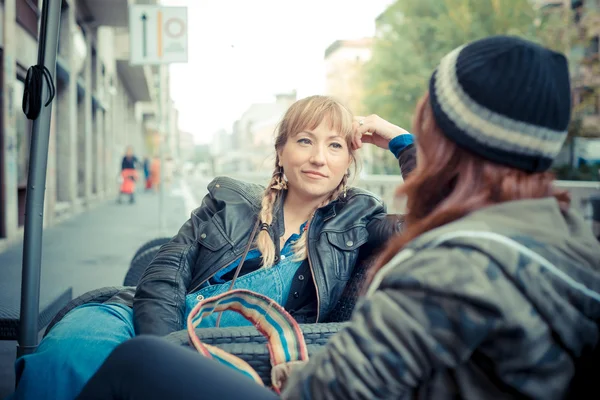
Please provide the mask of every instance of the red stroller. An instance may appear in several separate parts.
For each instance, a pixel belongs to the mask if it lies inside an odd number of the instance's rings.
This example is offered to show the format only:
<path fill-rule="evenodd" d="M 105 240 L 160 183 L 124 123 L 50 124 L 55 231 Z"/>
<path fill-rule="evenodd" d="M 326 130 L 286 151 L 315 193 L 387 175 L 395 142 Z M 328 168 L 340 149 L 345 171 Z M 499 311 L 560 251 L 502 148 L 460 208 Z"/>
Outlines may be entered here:
<path fill-rule="evenodd" d="M 134 203 L 135 201 L 134 195 L 135 191 L 136 182 L 138 177 L 138 173 L 136 169 L 125 169 L 121 171 L 120 182 L 120 192 L 117 201 L 121 204 L 121 195 L 125 194 L 130 196 L 130 203 Z"/>

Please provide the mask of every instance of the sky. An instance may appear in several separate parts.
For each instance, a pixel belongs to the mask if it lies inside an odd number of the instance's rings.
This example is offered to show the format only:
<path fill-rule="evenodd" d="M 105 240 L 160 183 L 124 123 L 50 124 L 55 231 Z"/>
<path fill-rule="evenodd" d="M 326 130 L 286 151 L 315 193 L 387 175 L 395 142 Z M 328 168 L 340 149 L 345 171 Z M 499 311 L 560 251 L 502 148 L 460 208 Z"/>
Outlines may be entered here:
<path fill-rule="evenodd" d="M 337 39 L 355 39 L 372 36 L 375 31 L 375 19 L 393 0 L 161 0 L 164 6 L 188 6 L 188 64 L 171 64 L 171 95 L 180 114 L 179 121 L 180 129 L 192 133 L 197 143 L 209 143 L 214 133 L 221 129 L 231 130 L 232 123 L 253 103 L 274 101 L 274 94 L 296 90 L 299 98 L 323 93 L 325 72 L 323 62 L 325 49 Z"/>

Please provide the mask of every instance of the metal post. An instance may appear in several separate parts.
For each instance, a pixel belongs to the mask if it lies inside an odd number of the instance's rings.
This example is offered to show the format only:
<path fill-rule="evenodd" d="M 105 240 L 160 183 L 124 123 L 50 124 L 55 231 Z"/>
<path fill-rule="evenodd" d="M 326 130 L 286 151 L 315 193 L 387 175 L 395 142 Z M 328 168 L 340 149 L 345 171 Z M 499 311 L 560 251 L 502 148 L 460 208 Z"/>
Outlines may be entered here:
<path fill-rule="evenodd" d="M 46 175 L 52 107 L 51 103 L 46 107 L 42 106 L 41 112 L 33 124 L 31 139 L 29 169 L 26 198 L 26 214 L 24 232 L 20 317 L 17 356 L 33 353 L 37 346 L 39 329 L 38 324 L 40 284 L 43 218 Z M 56 62 L 60 22 L 61 0 L 44 0 L 41 18 L 41 24 L 38 47 L 38 65 L 43 65 L 50 71 L 53 81 L 56 73 Z M 48 98 L 49 88 L 46 81 L 43 81 L 42 103 Z"/>
<path fill-rule="evenodd" d="M 595 195 L 589 199 L 592 210 L 592 229 L 595 236 L 600 242 L 600 195 Z"/>
<path fill-rule="evenodd" d="M 166 143 L 166 138 L 164 126 L 165 114 L 164 110 L 163 77 L 163 66 L 159 64 L 157 75 L 157 100 L 158 104 L 157 117 L 157 123 L 159 139 L 159 166 L 160 164 L 159 172 L 159 196 L 158 201 L 159 235 L 163 235 L 164 223 L 164 190 L 166 173 L 165 157 L 164 153 L 165 153 L 164 147 Z"/>

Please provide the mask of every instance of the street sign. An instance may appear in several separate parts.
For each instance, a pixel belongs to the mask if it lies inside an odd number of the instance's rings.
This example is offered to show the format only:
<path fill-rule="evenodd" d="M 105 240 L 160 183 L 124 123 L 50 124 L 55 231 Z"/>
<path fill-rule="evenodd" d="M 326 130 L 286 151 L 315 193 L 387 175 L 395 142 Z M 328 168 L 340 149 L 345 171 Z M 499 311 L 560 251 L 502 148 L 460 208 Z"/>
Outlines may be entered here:
<path fill-rule="evenodd" d="M 187 7 L 168 7 L 148 5 L 129 5 L 130 65 L 152 65 L 178 63 L 187 63 L 188 56 Z"/>

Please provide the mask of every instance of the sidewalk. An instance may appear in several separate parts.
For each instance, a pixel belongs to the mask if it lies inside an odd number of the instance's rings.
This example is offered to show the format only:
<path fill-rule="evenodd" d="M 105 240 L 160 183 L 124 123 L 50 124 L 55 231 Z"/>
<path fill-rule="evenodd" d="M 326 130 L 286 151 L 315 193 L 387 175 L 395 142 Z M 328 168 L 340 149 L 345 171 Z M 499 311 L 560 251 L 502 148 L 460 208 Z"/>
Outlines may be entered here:
<path fill-rule="evenodd" d="M 187 220 L 193 207 L 199 205 L 192 196 L 189 187 L 185 184 L 175 181 L 170 190 L 165 189 L 163 209 L 164 213 L 164 229 L 159 233 L 158 203 L 158 194 L 139 192 L 136 197 L 136 203 L 131 205 L 124 199 L 123 205 L 111 200 L 58 225 L 45 229 L 43 239 L 40 309 L 69 287 L 73 287 L 73 297 L 100 287 L 121 285 L 132 257 L 137 249 L 145 242 L 158 237 L 175 235 L 182 224 Z M 19 308 L 20 298 L 22 253 L 22 242 L 0 253 L 0 305 Z M 14 374 L 13 365 L 16 353 L 16 341 L 0 341 L 0 399 L 14 391 Z"/>

